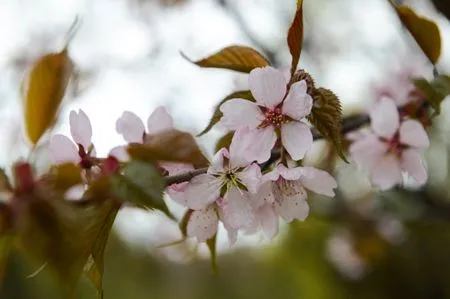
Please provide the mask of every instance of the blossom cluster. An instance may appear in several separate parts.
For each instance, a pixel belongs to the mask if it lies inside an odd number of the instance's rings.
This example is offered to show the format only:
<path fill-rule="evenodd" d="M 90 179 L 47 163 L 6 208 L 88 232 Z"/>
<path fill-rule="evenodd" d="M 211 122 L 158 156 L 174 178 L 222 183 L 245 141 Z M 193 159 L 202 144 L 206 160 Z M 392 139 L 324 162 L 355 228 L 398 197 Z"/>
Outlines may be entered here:
<path fill-rule="evenodd" d="M 255 102 L 243 99 L 233 99 L 223 104 L 220 108 L 223 114 L 220 124 L 234 132 L 230 148 L 222 148 L 215 154 L 206 173 L 196 176 L 189 181 L 170 185 L 166 190 L 169 196 L 178 203 L 188 208 L 189 217 L 186 228 L 188 236 L 196 237 L 199 242 L 203 242 L 213 237 L 217 232 L 219 222 L 222 222 L 228 233 L 230 244 L 234 243 L 240 230 L 249 233 L 262 229 L 270 239 L 277 234 L 279 217 L 288 223 L 295 219 L 304 220 L 308 215 L 307 190 L 320 194 L 332 197 L 337 184 L 334 178 L 324 171 L 310 167 L 299 167 L 297 162 L 303 158 L 312 145 L 313 141 L 311 129 L 303 120 L 311 111 L 313 100 L 307 92 L 307 85 L 305 81 L 290 83 L 290 77 L 283 72 L 270 67 L 255 68 L 249 75 L 249 86 Z M 59 134 L 52 136 L 49 148 L 53 164 L 72 162 L 91 172 L 96 165 L 95 148 L 91 141 L 92 133 L 91 125 L 85 113 L 81 109 L 78 113 L 73 110 L 70 114 L 70 122 L 72 141 L 67 137 Z M 153 134 L 173 128 L 173 120 L 163 107 L 158 107 L 147 120 L 147 130 L 141 119 L 132 112 L 125 111 L 116 123 L 116 131 L 129 143 L 145 143 Z M 166 162 L 161 161 L 158 166 L 171 176 L 194 169 L 193 165 Z M 109 155 L 123 161 L 129 159 L 124 145 L 112 149 Z M 280 158 L 268 167 L 260 167 L 271 158 L 271 154 L 274 150 L 282 153 Z"/>
<path fill-rule="evenodd" d="M 286 222 L 297 220 L 303 221 L 309 215 L 308 191 L 333 198 L 337 182 L 328 172 L 311 167 L 302 167 L 302 160 L 313 145 L 313 134 L 305 119 L 311 112 L 314 100 L 308 92 L 307 80 L 294 81 L 289 74 L 271 67 L 262 67 L 251 70 L 248 81 L 253 100 L 237 98 L 226 101 L 220 105 L 221 118 L 219 124 L 234 133 L 230 145 L 219 150 L 214 156 L 207 170 L 189 180 L 167 186 L 166 192 L 173 200 L 187 208 L 186 236 L 196 237 L 199 242 L 204 242 L 216 235 L 220 221 L 227 230 L 230 244 L 235 244 L 239 232 L 252 233 L 262 230 L 270 239 L 277 235 L 280 218 Z M 427 173 L 418 151 L 428 147 L 429 139 L 421 122 L 406 113 L 400 114 L 395 102 L 389 98 L 384 98 L 377 102 L 370 113 L 371 126 L 348 134 L 348 138 L 353 141 L 348 150 L 352 160 L 362 167 L 369 170 L 373 184 L 384 191 L 403 182 L 403 174 L 410 174 L 420 185 L 427 181 Z M 91 141 L 92 129 L 86 114 L 82 110 L 70 113 L 70 124 L 73 143 L 68 137 L 58 134 L 53 136 L 49 147 L 53 163 L 74 162 L 92 174 L 98 163 L 94 146 Z M 142 120 L 132 112 L 125 111 L 116 123 L 116 130 L 126 142 L 145 144 L 156 134 L 173 129 L 173 119 L 163 107 L 159 107 L 148 117 L 146 129 Z M 164 174 L 175 175 L 194 170 L 194 165 L 161 161 L 157 164 Z M 113 148 L 109 155 L 120 161 L 130 160 L 125 145 Z"/>

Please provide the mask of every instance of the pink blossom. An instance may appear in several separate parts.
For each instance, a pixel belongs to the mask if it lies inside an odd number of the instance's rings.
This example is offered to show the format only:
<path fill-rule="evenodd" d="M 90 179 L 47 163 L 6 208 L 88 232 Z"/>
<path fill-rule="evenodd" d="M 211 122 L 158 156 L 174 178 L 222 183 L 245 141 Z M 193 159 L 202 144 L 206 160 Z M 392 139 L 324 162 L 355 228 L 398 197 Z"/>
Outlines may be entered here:
<path fill-rule="evenodd" d="M 241 156 L 243 151 L 240 146 L 244 143 L 237 142 L 242 136 L 241 131 L 238 129 L 233 137 L 229 152 L 224 148 L 215 155 L 211 164 L 206 174 L 199 175 L 193 178 L 189 183 L 184 193 L 186 204 L 189 208 L 196 210 L 200 210 L 216 202 L 221 198 L 220 205 L 223 213 L 223 217 L 231 229 L 237 229 L 248 226 L 253 220 L 253 212 L 250 200 L 250 193 L 256 193 L 260 183 L 261 171 L 257 164 L 251 164 Z"/>
<path fill-rule="evenodd" d="M 223 207 L 224 200 L 218 199 L 217 202 L 211 204 L 200 210 L 194 210 L 191 215 L 188 221 L 187 226 L 187 236 L 196 238 L 198 242 L 204 242 L 213 237 L 217 232 L 219 220 L 223 222 L 228 234 L 228 238 L 230 246 L 234 245 L 237 240 L 237 229 L 232 228 L 229 224 L 226 212 L 224 212 Z"/>
<path fill-rule="evenodd" d="M 80 108 L 79 112 L 71 111 L 69 116 L 70 126 L 70 130 L 73 141 L 66 136 L 61 134 L 56 134 L 50 139 L 49 149 L 50 157 L 53 164 L 60 164 L 70 162 L 76 163 L 76 164 L 80 163 L 83 168 L 91 168 L 91 163 L 90 158 L 95 156 L 95 149 L 91 141 L 92 135 L 92 128 L 89 119 L 85 113 Z"/>
<path fill-rule="evenodd" d="M 253 69 L 249 75 L 249 88 L 256 102 L 252 102 L 244 99 L 235 99 L 228 101 L 221 105 L 220 109 L 223 114 L 221 124 L 231 130 L 245 128 L 249 129 L 243 139 L 247 141 L 245 156 L 261 163 L 267 161 L 279 136 L 283 146 L 294 160 L 302 159 L 311 146 L 313 141 L 310 127 L 301 120 L 311 112 L 313 101 L 311 97 L 307 92 L 307 86 L 306 81 L 302 80 L 291 85 L 289 90 L 286 89 L 289 79 L 282 71 L 269 67 Z"/>
<path fill-rule="evenodd" d="M 419 150 L 428 148 L 429 144 L 429 138 L 424 128 L 420 122 L 412 119 L 408 119 L 401 122 L 398 110 L 394 101 L 388 98 L 383 98 L 374 108 L 370 114 L 371 122 L 371 129 L 366 131 L 362 134 L 352 134 L 351 138 L 354 142 L 350 146 L 349 151 L 352 158 L 359 166 L 370 170 L 371 178 L 372 182 L 382 190 L 386 190 L 403 182 L 402 173 L 406 173 L 413 177 L 419 185 L 427 182 L 427 173 L 420 156 Z"/>
<path fill-rule="evenodd" d="M 337 182 L 329 173 L 312 167 L 302 167 L 288 168 L 280 163 L 275 169 L 263 176 L 261 186 L 257 194 L 252 197 L 252 201 L 256 216 L 254 225 L 261 226 L 267 237 L 271 239 L 278 233 L 278 215 L 287 222 L 297 219 L 303 221 L 309 215 L 309 206 L 307 202 L 307 189 L 315 193 L 331 197 L 335 196 L 333 188 L 337 188 Z"/>
<path fill-rule="evenodd" d="M 147 132 L 145 132 L 145 127 L 143 122 L 137 115 L 132 112 L 128 111 L 123 112 L 122 116 L 117 120 L 116 125 L 116 129 L 117 133 L 121 134 L 125 140 L 130 143 L 143 143 L 145 138 L 144 138 L 146 134 L 150 135 L 158 133 L 173 128 L 173 121 L 172 117 L 168 114 L 164 107 L 157 107 L 154 111 L 149 117 L 147 121 Z"/>

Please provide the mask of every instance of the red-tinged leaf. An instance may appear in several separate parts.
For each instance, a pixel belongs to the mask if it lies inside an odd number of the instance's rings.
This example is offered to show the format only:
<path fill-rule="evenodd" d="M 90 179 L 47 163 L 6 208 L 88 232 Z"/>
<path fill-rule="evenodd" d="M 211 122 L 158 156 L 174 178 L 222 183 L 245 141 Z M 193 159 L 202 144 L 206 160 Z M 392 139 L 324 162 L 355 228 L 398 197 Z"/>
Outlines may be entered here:
<path fill-rule="evenodd" d="M 331 141 L 340 157 L 347 162 L 346 158 L 343 151 L 341 131 L 341 114 L 342 116 L 341 105 L 339 99 L 332 91 L 324 88 L 315 88 L 314 104 L 310 114 L 307 118 L 323 136 L 326 140 Z"/>
<path fill-rule="evenodd" d="M 188 163 L 200 168 L 208 166 L 209 162 L 203 154 L 193 136 L 188 133 L 176 130 L 168 130 L 163 132 L 151 135 L 146 138 L 145 144 L 130 144 L 128 147 L 128 152 L 133 159 L 145 161 L 151 163 L 162 161 Z"/>
<path fill-rule="evenodd" d="M 288 31 L 287 41 L 292 58 L 291 69 L 291 75 L 293 75 L 297 68 L 299 61 L 303 43 L 303 0 L 297 0 L 297 8 L 295 16 L 293 21 Z"/>
<path fill-rule="evenodd" d="M 38 266 L 46 263 L 58 281 L 65 298 L 72 298 L 76 285 L 89 255 L 89 245 L 82 228 L 85 223 L 85 219 L 78 221 L 79 217 L 77 210 L 72 207 L 70 202 L 65 201 L 58 198 L 53 198 L 43 199 L 34 195 L 28 195 L 27 205 L 17 220 L 15 227 L 17 234 L 19 249 L 27 256 L 38 262 Z"/>
<path fill-rule="evenodd" d="M 201 67 L 210 68 L 219 68 L 232 70 L 245 73 L 249 73 L 253 68 L 268 66 L 269 64 L 268 60 L 261 54 L 255 50 L 246 46 L 234 45 L 223 49 L 203 59 L 197 61 L 193 61 L 187 57 L 183 54 L 182 54 L 186 59 L 195 64 Z"/>
<path fill-rule="evenodd" d="M 25 93 L 25 126 L 28 137 L 32 144 L 35 145 L 48 128 L 52 125 L 55 119 L 57 111 L 64 96 L 65 92 L 73 66 L 67 55 L 67 51 L 65 48 L 62 52 L 43 56 L 33 67 L 26 81 L 22 83 Z"/>
<path fill-rule="evenodd" d="M 209 123 L 205 129 L 200 133 L 197 136 L 199 137 L 209 132 L 213 127 L 215 125 L 219 122 L 223 115 L 223 114 L 220 110 L 220 106 L 224 103 L 230 100 L 235 99 L 243 99 L 248 100 L 253 102 L 255 101 L 250 91 L 248 90 L 244 90 L 246 91 L 236 91 L 222 99 L 216 107 L 213 115 Z"/>
<path fill-rule="evenodd" d="M 217 252 L 216 248 L 217 244 L 217 234 L 214 235 L 214 236 L 206 241 L 207 246 L 210 252 L 211 264 L 214 272 L 217 273 L 218 273 L 217 257 Z"/>
<path fill-rule="evenodd" d="M 441 53 L 441 37 L 440 33 L 439 28 L 436 23 L 428 19 L 418 15 L 409 7 L 404 5 L 399 5 L 401 6 L 396 6 L 397 13 L 401 21 L 411 34 L 430 61 L 434 64 L 438 61 Z"/>

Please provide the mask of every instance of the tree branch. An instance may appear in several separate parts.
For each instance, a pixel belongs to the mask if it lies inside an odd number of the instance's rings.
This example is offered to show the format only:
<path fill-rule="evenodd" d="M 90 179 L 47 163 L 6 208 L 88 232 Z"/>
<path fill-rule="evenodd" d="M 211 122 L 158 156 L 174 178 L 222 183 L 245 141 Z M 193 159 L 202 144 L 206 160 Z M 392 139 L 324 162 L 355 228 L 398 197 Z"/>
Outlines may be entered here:
<path fill-rule="evenodd" d="M 344 135 L 365 125 L 369 123 L 370 120 L 368 115 L 364 114 L 359 114 L 346 117 L 343 119 L 341 132 L 343 136 Z M 165 181 L 167 187 L 173 184 L 181 183 L 189 181 L 196 176 L 202 174 L 206 173 L 207 168 L 202 168 L 180 174 L 179 175 L 167 176 Z M 265 169 L 271 164 L 280 158 L 280 151 L 273 151 L 271 156 L 269 160 L 261 165 L 261 169 Z M 315 129 L 312 130 L 314 140 L 319 140 L 325 138 Z"/>

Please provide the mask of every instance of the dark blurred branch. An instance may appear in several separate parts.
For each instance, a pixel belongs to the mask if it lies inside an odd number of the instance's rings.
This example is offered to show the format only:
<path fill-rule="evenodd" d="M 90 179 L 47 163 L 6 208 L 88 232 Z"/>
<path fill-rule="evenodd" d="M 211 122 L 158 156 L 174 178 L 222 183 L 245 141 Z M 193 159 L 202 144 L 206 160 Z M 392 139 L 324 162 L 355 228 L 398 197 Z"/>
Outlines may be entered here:
<path fill-rule="evenodd" d="M 250 41 L 252 43 L 257 47 L 268 60 L 272 66 L 277 67 L 277 62 L 276 53 L 268 48 L 257 39 L 254 32 L 249 28 L 247 23 L 244 19 L 241 14 L 234 5 L 229 3 L 229 1 L 225 0 L 218 0 L 218 3 L 223 9 L 227 11 L 230 16 L 231 16 L 241 29 L 242 31 Z"/>
<path fill-rule="evenodd" d="M 437 10 L 449 19 L 450 19 L 450 1 L 448 0 L 432 0 L 432 1 L 435 6 Z"/>
<path fill-rule="evenodd" d="M 370 120 L 368 115 L 364 114 L 356 115 L 349 116 L 343 119 L 342 124 L 342 130 L 341 128 L 342 136 L 365 125 L 369 123 Z M 171 176 L 166 177 L 166 186 L 169 186 L 173 184 L 186 182 L 191 180 L 195 176 L 206 173 L 207 168 L 202 168 L 191 171 L 177 175 Z M 273 151 L 270 159 L 266 162 L 260 165 L 263 170 L 267 169 L 271 164 L 280 158 L 280 151 Z M 314 140 L 319 140 L 325 138 L 315 129 L 312 130 Z"/>

